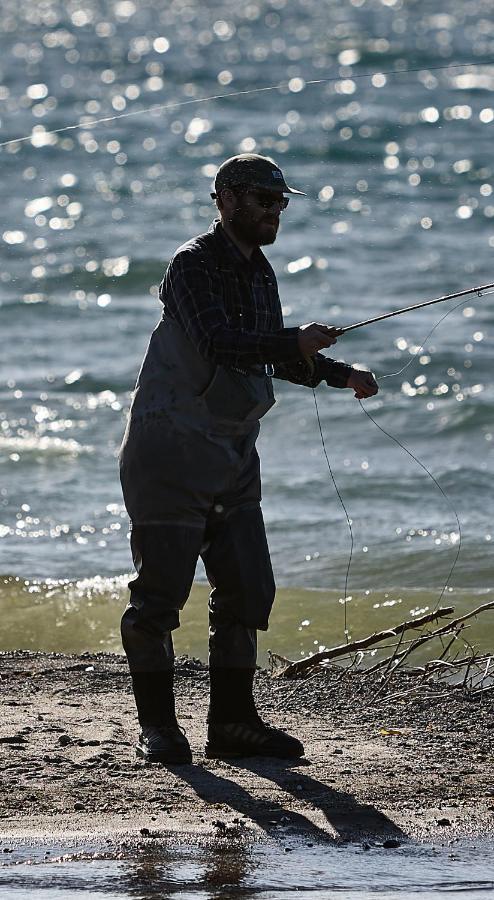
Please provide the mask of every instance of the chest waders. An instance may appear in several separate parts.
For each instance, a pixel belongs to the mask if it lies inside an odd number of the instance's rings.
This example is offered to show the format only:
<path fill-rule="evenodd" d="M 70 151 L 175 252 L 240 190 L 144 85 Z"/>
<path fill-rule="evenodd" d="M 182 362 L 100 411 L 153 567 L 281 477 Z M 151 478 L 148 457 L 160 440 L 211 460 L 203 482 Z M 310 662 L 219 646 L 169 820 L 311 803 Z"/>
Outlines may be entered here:
<path fill-rule="evenodd" d="M 265 366 L 225 368 L 201 356 L 175 321 L 165 316 L 154 331 L 137 382 L 133 403 L 120 455 L 121 480 L 126 506 L 132 522 L 131 545 L 137 576 L 129 584 L 131 595 L 121 623 L 122 642 L 128 659 L 141 725 L 160 725 L 175 720 L 173 693 L 173 652 L 172 631 L 179 626 L 179 614 L 189 596 L 198 559 L 201 555 L 212 589 L 209 602 L 209 661 L 211 680 L 210 721 L 229 722 L 255 716 L 252 688 L 257 652 L 257 629 L 266 630 L 275 592 L 275 587 L 260 505 L 259 459 L 254 445 L 259 431 L 259 420 L 275 403 L 270 376 Z M 251 288 L 247 279 L 220 253 L 215 256 L 224 289 L 240 296 Z"/>

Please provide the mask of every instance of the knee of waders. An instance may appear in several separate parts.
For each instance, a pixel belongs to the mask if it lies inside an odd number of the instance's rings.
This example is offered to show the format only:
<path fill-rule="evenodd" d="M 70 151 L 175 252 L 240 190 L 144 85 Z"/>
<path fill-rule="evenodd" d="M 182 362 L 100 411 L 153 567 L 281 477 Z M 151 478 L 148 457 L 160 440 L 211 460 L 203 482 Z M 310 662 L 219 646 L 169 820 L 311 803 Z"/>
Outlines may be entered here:
<path fill-rule="evenodd" d="M 212 626 L 222 626 L 234 620 L 247 628 L 266 631 L 268 627 L 268 623 L 275 596 L 275 585 L 273 580 L 272 584 L 265 584 L 262 590 L 258 589 L 254 592 L 245 592 L 241 590 L 226 593 L 217 588 L 212 589 L 209 601 L 209 621 Z"/>
<path fill-rule="evenodd" d="M 167 608 L 149 596 L 138 595 L 132 591 L 130 601 L 121 618 L 121 633 L 123 641 L 136 639 L 138 635 L 158 637 L 163 637 L 169 632 L 178 628 L 180 624 L 179 613 L 178 609 Z"/>

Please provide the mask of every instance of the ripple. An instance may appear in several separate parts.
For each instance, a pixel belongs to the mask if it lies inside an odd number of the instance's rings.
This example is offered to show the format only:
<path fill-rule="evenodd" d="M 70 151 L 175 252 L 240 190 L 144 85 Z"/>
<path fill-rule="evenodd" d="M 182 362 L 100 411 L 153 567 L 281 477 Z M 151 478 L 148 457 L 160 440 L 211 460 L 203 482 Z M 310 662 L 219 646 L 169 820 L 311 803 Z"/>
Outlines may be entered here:
<path fill-rule="evenodd" d="M 0 447 L 10 454 L 10 459 L 17 457 L 14 461 L 18 461 L 20 454 L 25 455 L 35 454 L 37 456 L 69 456 L 74 458 L 84 454 L 90 454 L 94 452 L 94 446 L 83 445 L 74 439 L 66 439 L 44 435 L 33 435 L 23 437 L 6 437 L 0 436 Z"/>

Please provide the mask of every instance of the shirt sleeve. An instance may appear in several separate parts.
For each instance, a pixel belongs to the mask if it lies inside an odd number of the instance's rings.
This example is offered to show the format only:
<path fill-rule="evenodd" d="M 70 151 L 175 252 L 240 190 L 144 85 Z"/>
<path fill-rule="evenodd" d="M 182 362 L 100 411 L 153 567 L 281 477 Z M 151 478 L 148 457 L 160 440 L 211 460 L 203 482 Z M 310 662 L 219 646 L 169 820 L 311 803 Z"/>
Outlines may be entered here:
<path fill-rule="evenodd" d="M 269 363 L 273 364 L 300 361 L 301 356 L 298 344 L 298 328 L 282 328 L 273 332 L 250 331 L 232 327 L 229 323 L 224 304 L 221 278 L 206 256 L 190 250 L 185 249 L 178 252 L 172 260 L 160 286 L 160 296 L 165 312 L 177 321 L 201 355 L 218 363 L 230 366 Z"/>
<path fill-rule="evenodd" d="M 311 358 L 311 365 L 304 359 L 291 363 L 285 364 L 281 363 L 274 366 L 274 376 L 293 383 L 316 388 L 324 379 L 329 387 L 345 388 L 352 369 L 350 365 L 330 359 L 319 353 Z"/>

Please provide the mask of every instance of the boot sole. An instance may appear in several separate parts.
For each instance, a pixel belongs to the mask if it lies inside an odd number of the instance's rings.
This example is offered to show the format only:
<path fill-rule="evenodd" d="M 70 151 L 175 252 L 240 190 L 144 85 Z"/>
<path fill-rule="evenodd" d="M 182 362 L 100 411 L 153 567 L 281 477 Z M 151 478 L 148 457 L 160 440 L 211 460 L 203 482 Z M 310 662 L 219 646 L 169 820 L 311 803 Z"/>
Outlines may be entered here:
<path fill-rule="evenodd" d="M 244 750 L 242 751 L 238 750 L 224 749 L 206 745 L 204 753 L 206 758 L 227 759 L 240 758 L 259 757 L 283 759 L 294 759 L 301 758 L 304 754 L 304 752 L 289 753 L 285 752 L 265 751 L 261 749 Z"/>
<path fill-rule="evenodd" d="M 179 764 L 192 764 L 192 756 L 186 758 L 183 756 L 174 756 L 167 753 L 165 751 L 152 753 L 137 746 L 136 749 L 136 755 L 141 758 L 150 763 L 154 763 L 156 762 L 180 765 Z"/>

